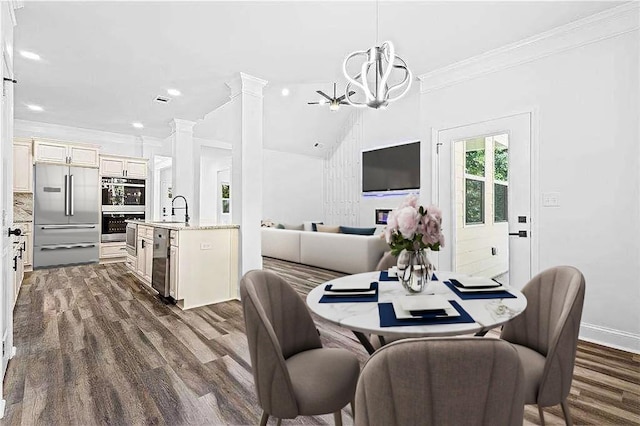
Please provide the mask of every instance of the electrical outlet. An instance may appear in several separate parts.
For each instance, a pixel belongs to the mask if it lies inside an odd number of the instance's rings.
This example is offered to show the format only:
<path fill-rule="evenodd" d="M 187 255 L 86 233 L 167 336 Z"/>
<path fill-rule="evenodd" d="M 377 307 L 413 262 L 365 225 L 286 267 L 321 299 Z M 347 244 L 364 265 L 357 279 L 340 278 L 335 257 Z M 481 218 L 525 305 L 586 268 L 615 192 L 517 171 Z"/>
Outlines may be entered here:
<path fill-rule="evenodd" d="M 560 205 L 560 193 L 556 192 L 546 192 L 548 193 L 543 193 L 543 207 L 559 207 Z"/>
<path fill-rule="evenodd" d="M 202 250 L 208 250 L 212 249 L 212 244 L 210 243 L 201 243 L 200 248 Z"/>

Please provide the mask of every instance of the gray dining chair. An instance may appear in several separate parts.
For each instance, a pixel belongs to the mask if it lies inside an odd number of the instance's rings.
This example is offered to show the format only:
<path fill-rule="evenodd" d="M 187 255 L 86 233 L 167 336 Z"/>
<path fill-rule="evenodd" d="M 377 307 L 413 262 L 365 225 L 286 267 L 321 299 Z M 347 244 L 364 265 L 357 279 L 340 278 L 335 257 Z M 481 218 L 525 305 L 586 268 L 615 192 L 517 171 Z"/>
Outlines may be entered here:
<path fill-rule="evenodd" d="M 364 366 L 357 384 L 355 407 L 355 426 L 432 424 L 437 425 L 522 425 L 524 409 L 524 372 L 517 352 L 511 344 L 503 340 L 491 338 L 467 337 L 463 338 L 430 338 L 406 339 L 389 344 L 375 352 Z"/>
<path fill-rule="evenodd" d="M 583 274 L 574 267 L 560 266 L 545 270 L 529 281 L 522 290 L 527 299 L 527 307 L 523 313 L 503 326 L 501 338 L 512 343 L 518 352 L 524 366 L 525 380 L 525 404 L 537 404 L 541 422 L 544 426 L 543 407 L 561 404 L 566 424 L 571 426 L 572 422 L 567 400 L 570 391 L 575 361 L 580 323 L 585 293 L 585 280 Z"/>
<path fill-rule="evenodd" d="M 265 425 L 270 415 L 280 419 L 291 419 L 300 415 L 309 416 L 333 413 L 336 425 L 342 425 L 341 409 L 353 401 L 360 368 L 359 362 L 355 355 L 344 349 L 332 348 L 323 348 L 318 332 L 303 300 L 287 282 L 273 272 L 254 270 L 245 274 L 240 283 L 240 291 L 254 381 L 259 404 L 264 409 L 260 425 Z"/>
<path fill-rule="evenodd" d="M 380 260 L 377 265 L 375 270 L 378 271 L 385 271 L 392 267 L 397 265 L 397 257 L 391 254 L 390 250 L 389 252 L 385 252 Z"/>

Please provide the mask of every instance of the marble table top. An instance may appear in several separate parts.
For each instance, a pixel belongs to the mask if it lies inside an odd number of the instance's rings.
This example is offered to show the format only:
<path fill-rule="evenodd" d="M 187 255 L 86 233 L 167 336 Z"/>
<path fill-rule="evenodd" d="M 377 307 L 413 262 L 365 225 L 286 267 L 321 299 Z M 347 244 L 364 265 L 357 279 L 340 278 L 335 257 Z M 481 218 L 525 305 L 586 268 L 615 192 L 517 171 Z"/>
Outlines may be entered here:
<path fill-rule="evenodd" d="M 377 303 L 391 302 L 408 294 L 399 281 L 379 281 L 380 272 L 376 271 L 347 276 L 329 281 L 318 286 L 307 295 L 306 302 L 312 312 L 329 321 L 353 331 L 383 335 L 392 335 L 398 337 L 423 337 L 446 336 L 470 334 L 488 330 L 502 325 L 523 312 L 527 305 L 526 297 L 518 290 L 512 287 L 507 290 L 517 298 L 462 300 L 442 282 L 451 278 L 460 278 L 466 275 L 442 271 L 435 271 L 439 281 L 432 281 L 421 294 L 438 294 L 449 300 L 454 300 L 466 310 L 476 322 L 474 323 L 426 325 L 393 327 L 380 327 Z M 378 302 L 358 303 L 318 303 L 324 292 L 325 285 L 343 280 L 354 280 L 356 279 L 368 282 L 378 281 L 379 293 Z"/>

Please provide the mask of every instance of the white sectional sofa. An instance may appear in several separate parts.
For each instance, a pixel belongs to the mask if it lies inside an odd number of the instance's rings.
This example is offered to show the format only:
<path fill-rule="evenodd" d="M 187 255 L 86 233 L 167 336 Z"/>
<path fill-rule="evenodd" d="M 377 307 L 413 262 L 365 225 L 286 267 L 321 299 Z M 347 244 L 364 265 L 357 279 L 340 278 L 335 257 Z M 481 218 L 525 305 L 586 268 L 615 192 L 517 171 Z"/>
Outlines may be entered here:
<path fill-rule="evenodd" d="M 262 255 L 265 256 L 352 274 L 370 271 L 374 270 L 383 253 L 389 250 L 389 247 L 380 235 L 368 236 L 349 234 L 303 231 L 269 228 L 262 228 Z"/>

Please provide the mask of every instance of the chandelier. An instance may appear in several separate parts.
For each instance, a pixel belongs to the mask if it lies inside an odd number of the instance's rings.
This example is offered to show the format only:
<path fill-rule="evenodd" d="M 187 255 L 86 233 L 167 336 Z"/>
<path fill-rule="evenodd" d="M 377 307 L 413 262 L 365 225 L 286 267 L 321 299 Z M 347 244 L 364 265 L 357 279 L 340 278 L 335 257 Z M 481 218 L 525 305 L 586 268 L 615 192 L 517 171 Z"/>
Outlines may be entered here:
<path fill-rule="evenodd" d="M 402 98 L 410 89 L 412 81 L 412 74 L 404 60 L 395 54 L 395 49 L 391 41 L 386 41 L 380 45 L 373 46 L 366 50 L 353 52 L 346 57 L 343 63 L 343 72 L 348 82 L 346 88 L 345 97 L 348 103 L 357 107 L 370 107 L 376 109 L 385 107 L 390 103 Z M 359 57 L 363 60 L 359 68 L 360 72 L 352 77 L 347 70 L 349 61 Z M 378 2 L 376 2 L 376 45 L 378 36 Z M 364 101 L 352 100 L 352 88 L 356 89 L 356 93 L 360 92 L 358 97 Z"/>

